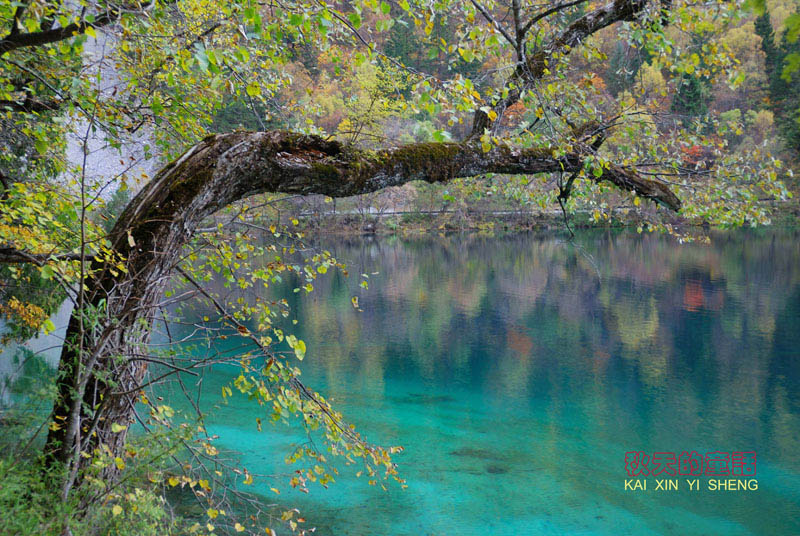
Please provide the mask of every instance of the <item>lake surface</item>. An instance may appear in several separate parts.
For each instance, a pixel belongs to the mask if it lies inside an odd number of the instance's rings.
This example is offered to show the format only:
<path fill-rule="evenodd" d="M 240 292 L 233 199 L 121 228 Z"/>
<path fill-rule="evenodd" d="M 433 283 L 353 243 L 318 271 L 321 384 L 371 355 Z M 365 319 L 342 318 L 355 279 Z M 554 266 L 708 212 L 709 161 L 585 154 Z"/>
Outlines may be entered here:
<path fill-rule="evenodd" d="M 358 289 L 358 277 L 327 273 L 308 297 L 293 293 L 291 280 L 276 296 L 289 300 L 295 333 L 307 343 L 308 353 L 302 366 L 304 382 L 322 393 L 373 442 L 406 447 L 395 459 L 409 489 L 391 484 L 387 493 L 352 475 L 357 469 L 339 464 L 342 474 L 328 490 L 312 484 L 308 495 L 287 488 L 285 478 L 256 480 L 255 487 L 271 500 L 297 507 L 318 534 L 357 535 L 634 534 L 800 534 L 800 233 L 791 231 L 717 233 L 710 245 L 678 244 L 670 237 L 593 231 L 580 234 L 573 244 L 553 236 L 529 234 L 498 237 L 468 235 L 415 238 L 324 239 L 320 245 L 348 264 L 351 273 L 372 273 L 369 290 Z M 625 452 L 692 452 L 751 451 L 757 454 L 758 491 L 708 491 L 708 477 L 700 476 L 700 491 L 689 491 L 682 476 L 677 491 L 657 491 L 650 476 L 647 491 L 625 491 Z M 207 371 L 203 389 L 206 407 L 220 403 L 209 420 L 209 431 L 221 435 L 220 446 L 239 452 L 243 465 L 254 473 L 287 474 L 293 469 L 282 461 L 291 446 L 305 441 L 302 432 L 284 426 L 256 428 L 257 406 L 235 397 L 221 406 L 220 387 L 231 380 L 230 368 Z M 355 311 L 349 301 L 358 294 L 363 312 Z M 280 497 L 267 491 L 279 483 Z"/>

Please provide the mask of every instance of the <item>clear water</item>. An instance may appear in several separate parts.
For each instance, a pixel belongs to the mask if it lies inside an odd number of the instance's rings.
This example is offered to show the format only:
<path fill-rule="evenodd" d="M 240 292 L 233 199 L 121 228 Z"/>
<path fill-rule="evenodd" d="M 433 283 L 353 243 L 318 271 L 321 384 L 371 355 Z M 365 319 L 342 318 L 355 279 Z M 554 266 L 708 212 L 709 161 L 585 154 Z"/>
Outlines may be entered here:
<path fill-rule="evenodd" d="M 678 245 L 669 237 L 586 231 L 571 245 L 556 237 L 528 234 L 497 238 L 471 235 L 406 239 L 325 239 L 321 245 L 349 264 L 352 272 L 376 272 L 367 291 L 357 288 L 358 279 L 329 273 L 306 298 L 293 293 L 290 281 L 283 291 L 299 324 L 294 329 L 307 343 L 308 355 L 302 366 L 305 382 L 324 394 L 373 442 L 406 447 L 396 458 L 409 489 L 390 486 L 387 493 L 353 476 L 354 469 L 341 465 L 342 476 L 328 490 L 312 485 L 308 495 L 287 488 L 285 477 L 256 479 L 256 487 L 272 500 L 298 507 L 317 533 L 343 535 L 632 534 L 800 534 L 800 232 L 719 233 L 710 245 Z M 625 451 L 756 451 L 758 491 L 708 491 L 703 476 L 700 491 L 688 491 L 682 479 L 679 491 L 625 491 Z M 256 429 L 257 407 L 236 398 L 212 412 L 209 430 L 220 435 L 222 446 L 239 452 L 243 465 L 255 473 L 288 474 L 292 469 L 282 461 L 291 446 L 304 441 L 303 433 L 284 427 Z M 231 379 L 231 370 L 217 369 L 205 375 L 204 405 L 221 404 L 220 387 Z M 357 293 L 363 312 L 355 312 L 349 301 Z M 278 497 L 267 490 L 277 484 L 284 491 Z"/>

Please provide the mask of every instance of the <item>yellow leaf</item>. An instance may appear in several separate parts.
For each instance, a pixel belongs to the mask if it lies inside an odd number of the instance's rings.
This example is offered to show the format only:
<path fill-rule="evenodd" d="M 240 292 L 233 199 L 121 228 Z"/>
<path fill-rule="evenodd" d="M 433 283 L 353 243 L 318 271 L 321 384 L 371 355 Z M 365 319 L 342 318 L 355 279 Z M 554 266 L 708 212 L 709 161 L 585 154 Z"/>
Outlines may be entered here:
<path fill-rule="evenodd" d="M 236 523 L 234 527 L 237 532 L 242 532 L 246 529 L 239 523 Z"/>
<path fill-rule="evenodd" d="M 214 519 L 219 515 L 219 511 L 211 508 L 207 510 L 207 514 L 209 518 Z"/>
<path fill-rule="evenodd" d="M 114 505 L 112 508 L 112 510 L 113 516 L 117 516 L 119 515 L 123 512 L 123 508 L 119 505 Z"/>
<path fill-rule="evenodd" d="M 246 92 L 249 96 L 254 97 L 255 97 L 261 94 L 261 90 L 260 86 L 258 82 L 252 81 L 246 88 Z"/>
<path fill-rule="evenodd" d="M 304 357 L 306 352 L 306 346 L 303 340 L 298 340 L 294 348 L 296 356 L 299 360 L 303 360 Z"/>
<path fill-rule="evenodd" d="M 117 423 L 112 423 L 112 424 L 111 428 L 113 433 L 118 433 L 126 429 L 128 427 Z"/>
<path fill-rule="evenodd" d="M 177 477 L 173 476 L 171 476 L 168 480 L 169 485 L 172 487 L 174 487 L 178 485 L 179 484 L 179 480 Z"/>
<path fill-rule="evenodd" d="M 498 116 L 496 112 L 494 110 L 490 110 L 487 115 L 491 121 L 495 121 L 496 120 Z"/>
<path fill-rule="evenodd" d="M 85 29 L 85 33 L 89 36 L 94 38 L 98 37 L 97 36 L 96 32 L 93 26 L 87 26 Z"/>

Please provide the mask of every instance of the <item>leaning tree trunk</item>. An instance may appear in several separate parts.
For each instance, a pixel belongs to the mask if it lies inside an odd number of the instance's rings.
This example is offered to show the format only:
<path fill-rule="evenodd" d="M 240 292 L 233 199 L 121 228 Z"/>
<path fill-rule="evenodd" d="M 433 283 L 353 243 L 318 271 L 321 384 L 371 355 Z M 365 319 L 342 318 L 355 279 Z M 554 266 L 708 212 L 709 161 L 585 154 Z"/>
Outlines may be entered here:
<path fill-rule="evenodd" d="M 513 150 L 503 146 L 486 153 L 473 143 L 419 143 L 376 152 L 366 152 L 316 137 L 281 131 L 263 132 L 239 132 L 208 137 L 159 172 L 128 205 L 110 235 L 112 246 L 122 257 L 127 269 L 121 272 L 113 266 L 96 265 L 84 288 L 88 289 L 83 307 L 77 309 L 70 321 L 59 367 L 58 395 L 54 410 L 55 423 L 48 436 L 45 450 L 54 465 L 68 467 L 74 479 L 85 459 L 79 454 L 105 444 L 115 456 L 123 451 L 126 431 L 112 432 L 114 422 L 125 425 L 133 421 L 135 403 L 145 374 L 146 363 L 134 357 L 148 341 L 151 318 L 171 272 L 179 261 L 182 249 L 203 219 L 236 200 L 261 192 L 310 193 L 339 197 L 365 193 L 415 180 L 434 182 L 489 173 L 529 174 L 560 171 L 575 172 L 583 168 L 585 155 L 575 153 L 555 159 L 549 149 Z M 600 178 L 677 211 L 681 205 L 677 197 L 662 183 L 638 176 L 634 171 L 612 165 Z M 85 318 L 90 309 L 103 309 L 106 321 L 98 326 Z"/>

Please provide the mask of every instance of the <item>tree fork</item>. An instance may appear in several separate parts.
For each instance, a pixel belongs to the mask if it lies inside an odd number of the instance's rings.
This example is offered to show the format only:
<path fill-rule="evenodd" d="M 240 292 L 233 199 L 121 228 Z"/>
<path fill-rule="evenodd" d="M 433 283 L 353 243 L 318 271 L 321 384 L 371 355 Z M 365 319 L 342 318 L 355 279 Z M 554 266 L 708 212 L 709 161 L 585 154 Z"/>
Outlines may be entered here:
<path fill-rule="evenodd" d="M 493 125 L 498 125 L 506 109 L 518 101 L 522 93 L 522 89 L 544 76 L 549 62 L 556 61 L 555 56 L 567 54 L 570 50 L 595 33 L 617 22 L 624 21 L 632 21 L 641 16 L 648 4 L 647 0 L 613 0 L 608 3 L 600 6 L 569 24 L 564 30 L 535 52 L 522 58 L 505 84 L 508 96 L 497 101 L 492 107 L 497 115 Z M 534 24 L 543 18 L 565 8 L 581 2 L 566 2 L 548 9 L 532 19 L 518 32 L 517 43 L 519 50 L 523 50 L 526 45 L 523 41 L 527 33 Z M 479 138 L 487 129 L 492 130 L 492 122 L 485 111 L 478 109 L 474 114 L 470 138 Z M 670 2 L 664 2 L 661 15 L 665 17 L 669 10 Z"/>

